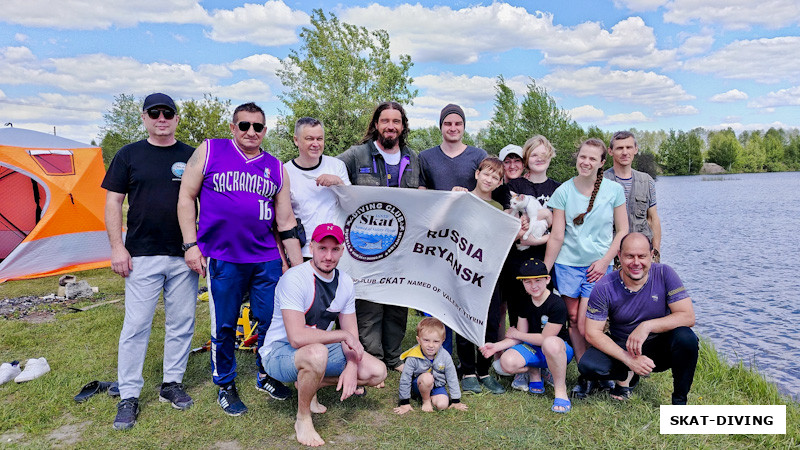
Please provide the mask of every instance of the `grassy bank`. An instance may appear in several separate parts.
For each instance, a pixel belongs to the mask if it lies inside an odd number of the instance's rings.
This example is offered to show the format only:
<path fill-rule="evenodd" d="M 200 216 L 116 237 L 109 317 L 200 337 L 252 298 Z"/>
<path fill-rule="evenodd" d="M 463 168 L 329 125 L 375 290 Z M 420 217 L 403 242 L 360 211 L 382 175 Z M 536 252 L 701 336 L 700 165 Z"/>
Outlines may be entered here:
<path fill-rule="evenodd" d="M 116 376 L 117 343 L 125 309 L 121 302 L 78 313 L 58 313 L 52 321 L 40 323 L 0 319 L 0 362 L 46 356 L 53 371 L 37 380 L 18 385 L 12 382 L 0 386 L 0 446 L 47 447 L 61 445 L 89 448 L 147 448 L 164 447 L 187 448 L 295 448 L 293 421 L 296 410 L 295 401 L 278 402 L 254 390 L 254 354 L 239 352 L 239 391 L 251 412 L 237 419 L 224 415 L 216 403 L 216 390 L 210 379 L 208 353 L 191 355 L 184 382 L 196 403 L 188 412 L 177 411 L 158 401 L 163 345 L 163 308 L 158 308 L 144 370 L 145 384 L 140 401 L 142 409 L 137 425 L 128 432 L 115 432 L 110 426 L 116 411 L 116 400 L 101 394 L 80 405 L 71 400 L 84 384 L 94 379 L 113 380 Z M 659 435 L 659 405 L 669 402 L 672 381 L 668 371 L 643 380 L 628 403 L 613 402 L 605 393 L 575 404 L 571 413 L 563 416 L 551 413 L 552 387 L 543 398 L 516 391 L 497 396 L 485 394 L 463 398 L 470 410 L 423 414 L 415 403 L 415 412 L 401 417 L 390 411 L 396 403 L 399 373 L 390 373 L 385 390 L 370 389 L 367 396 L 340 403 L 331 388 L 321 391 L 320 401 L 329 406 L 329 412 L 314 419 L 319 432 L 332 448 L 412 448 L 422 446 L 434 448 L 528 448 L 545 444 L 569 448 L 786 448 L 800 446 L 800 406 L 780 396 L 776 387 L 742 365 L 728 366 L 705 341 L 690 398 L 690 404 L 787 404 L 787 435 Z M 43 295 L 55 291 L 56 281 L 47 279 L 0 284 L 0 298 L 27 295 Z M 106 301 L 123 296 L 122 283 L 107 269 L 77 274 L 99 288 Z M 200 346 L 208 338 L 209 320 L 207 304 L 199 303 L 197 327 L 193 346 Z M 569 366 L 568 384 L 574 384 L 577 375 L 574 363 Z M 410 347 L 414 334 L 409 332 L 406 341 Z M 410 331 L 418 318 L 410 317 Z"/>

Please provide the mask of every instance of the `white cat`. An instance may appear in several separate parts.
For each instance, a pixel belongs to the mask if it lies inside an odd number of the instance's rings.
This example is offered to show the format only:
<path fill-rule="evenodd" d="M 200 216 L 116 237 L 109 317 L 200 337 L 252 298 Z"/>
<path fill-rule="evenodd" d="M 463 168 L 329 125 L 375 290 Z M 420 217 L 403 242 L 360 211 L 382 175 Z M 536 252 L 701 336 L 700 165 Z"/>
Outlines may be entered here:
<path fill-rule="evenodd" d="M 526 240 L 533 234 L 534 239 L 540 239 L 546 232 L 548 228 L 548 222 L 545 220 L 536 220 L 539 211 L 546 208 L 540 204 L 538 200 L 531 196 L 527 196 L 523 194 L 518 194 L 511 192 L 510 208 L 515 216 L 519 213 L 526 213 L 530 221 L 529 228 L 522 238 Z M 526 245 L 517 244 L 518 250 L 524 250 L 530 247 Z"/>

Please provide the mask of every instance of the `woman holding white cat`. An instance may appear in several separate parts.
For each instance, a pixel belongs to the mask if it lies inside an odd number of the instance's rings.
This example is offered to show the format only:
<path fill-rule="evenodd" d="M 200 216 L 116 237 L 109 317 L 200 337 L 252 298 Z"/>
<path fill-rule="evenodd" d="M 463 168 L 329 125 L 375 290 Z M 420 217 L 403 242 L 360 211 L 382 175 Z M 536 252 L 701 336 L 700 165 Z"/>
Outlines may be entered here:
<path fill-rule="evenodd" d="M 526 141 L 523 147 L 523 158 L 527 171 L 523 176 L 508 181 L 508 188 L 519 200 L 521 196 L 530 197 L 529 201 L 535 201 L 544 206 L 560 184 L 546 175 L 551 161 L 555 154 L 554 149 L 548 139 L 541 135 L 535 135 Z M 523 250 L 518 249 L 517 246 L 512 246 L 503 270 L 504 277 L 501 286 L 503 300 L 508 304 L 508 315 L 511 326 L 516 326 L 520 312 L 518 302 L 529 298 L 520 282 L 515 279 L 523 263 L 531 258 L 543 260 L 549 235 L 545 234 L 542 238 L 536 239 L 531 235 L 527 240 L 522 239 L 519 245 Z M 515 389 L 528 391 L 528 373 L 523 373 L 516 376 L 512 385 Z M 544 208 L 545 217 L 538 217 L 552 223 L 552 214 Z M 504 209 L 510 211 L 510 197 L 503 202 Z M 529 217 L 532 224 L 536 221 L 537 217 Z M 552 289 L 553 278 L 550 285 Z"/>
<path fill-rule="evenodd" d="M 588 299 L 596 281 L 610 271 L 614 256 L 619 248 L 620 240 L 628 233 L 628 223 L 624 192 L 620 184 L 603 177 L 603 165 L 606 159 L 606 146 L 600 139 L 591 138 L 582 143 L 576 156 L 576 167 L 578 175 L 563 183 L 554 193 L 547 204 L 553 211 L 553 224 L 544 259 L 545 264 L 556 275 L 557 283 L 556 287 L 566 302 L 570 322 L 569 331 L 570 339 L 575 352 L 576 361 L 580 360 L 587 347 L 584 328 Z M 579 380 L 579 384 L 573 391 L 573 397 L 584 398 L 593 387 L 585 380 Z"/>

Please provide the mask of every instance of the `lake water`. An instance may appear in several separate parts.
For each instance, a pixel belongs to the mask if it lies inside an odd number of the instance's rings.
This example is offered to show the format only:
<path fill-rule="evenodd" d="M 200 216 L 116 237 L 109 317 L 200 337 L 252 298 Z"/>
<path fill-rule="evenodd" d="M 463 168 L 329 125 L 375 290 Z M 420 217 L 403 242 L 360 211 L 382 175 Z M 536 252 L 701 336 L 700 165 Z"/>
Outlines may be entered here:
<path fill-rule="evenodd" d="M 699 334 L 710 339 L 730 361 L 742 360 L 748 365 L 754 363 L 760 372 L 776 383 L 782 392 L 795 398 L 800 398 L 800 277 L 800 245 L 797 240 L 800 229 L 800 173 L 745 174 L 710 176 L 661 177 L 656 181 L 658 209 L 662 225 L 662 261 L 677 269 L 693 300 L 697 318 L 695 329 Z"/>

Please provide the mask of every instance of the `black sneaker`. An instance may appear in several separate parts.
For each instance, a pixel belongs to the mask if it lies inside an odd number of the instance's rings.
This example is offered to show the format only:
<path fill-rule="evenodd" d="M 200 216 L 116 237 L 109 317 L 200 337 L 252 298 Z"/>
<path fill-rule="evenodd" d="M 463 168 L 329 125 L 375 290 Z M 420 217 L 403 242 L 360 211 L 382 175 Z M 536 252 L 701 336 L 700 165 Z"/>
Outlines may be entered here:
<path fill-rule="evenodd" d="M 599 380 L 597 383 L 597 389 L 600 391 L 605 391 L 609 392 L 613 390 L 615 388 L 616 384 L 613 380 Z"/>
<path fill-rule="evenodd" d="M 188 410 L 193 404 L 193 399 L 185 392 L 181 383 L 172 382 L 170 383 L 163 383 L 161 386 L 159 398 L 161 402 L 169 402 L 173 408 L 181 410 Z"/>
<path fill-rule="evenodd" d="M 126 430 L 131 428 L 135 425 L 139 412 L 138 398 L 127 398 L 120 401 L 117 405 L 117 414 L 113 423 L 113 428 L 116 430 Z"/>
<path fill-rule="evenodd" d="M 227 385 L 220 387 L 218 395 L 218 402 L 226 414 L 233 416 L 239 416 L 247 412 L 248 408 L 244 404 L 239 398 L 237 390 L 234 382 L 232 382 Z"/>
<path fill-rule="evenodd" d="M 595 382 L 591 380 L 584 379 L 583 377 L 579 377 L 578 384 L 572 389 L 571 394 L 573 398 L 584 399 L 590 395 L 596 388 Z"/>
<path fill-rule="evenodd" d="M 279 400 L 285 400 L 291 398 L 292 394 L 292 390 L 281 383 L 281 382 L 265 374 L 258 374 L 256 381 L 256 389 L 259 391 L 268 393 L 273 398 Z"/>
<path fill-rule="evenodd" d="M 109 396 L 114 397 L 119 397 L 120 395 L 119 386 L 118 381 L 114 381 L 109 388 L 107 392 Z"/>

